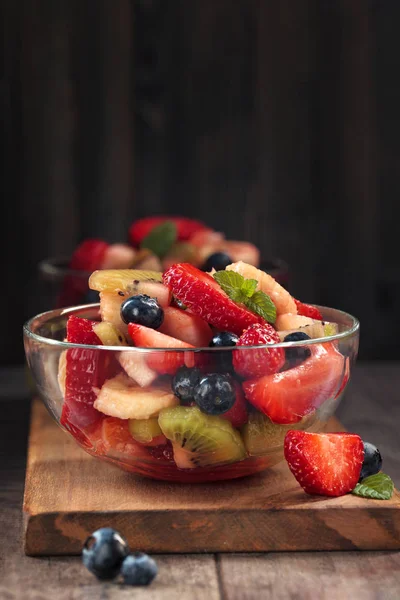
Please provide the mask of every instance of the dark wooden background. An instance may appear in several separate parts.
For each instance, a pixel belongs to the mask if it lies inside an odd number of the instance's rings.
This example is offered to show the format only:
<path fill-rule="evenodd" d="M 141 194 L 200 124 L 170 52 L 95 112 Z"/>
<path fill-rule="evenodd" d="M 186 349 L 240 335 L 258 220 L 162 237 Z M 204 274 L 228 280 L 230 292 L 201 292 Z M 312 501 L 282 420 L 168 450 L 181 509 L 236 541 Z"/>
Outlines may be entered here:
<path fill-rule="evenodd" d="M 37 261 L 49 255 L 70 253 L 78 241 L 87 236 L 101 236 L 111 241 L 125 239 L 129 223 L 136 217 L 159 212 L 199 217 L 231 237 L 254 240 L 266 255 L 283 256 L 292 266 L 292 291 L 304 300 L 329 304 L 354 312 L 362 321 L 361 358 L 400 357 L 400 276 L 397 221 L 395 215 L 400 190 L 399 39 L 400 4 L 395 0 L 216 0 L 0 0 L 4 39 L 1 81 L 1 107 L 5 157 L 3 164 L 3 207 L 1 222 L 2 295 L 2 362 L 15 363 L 22 359 L 21 322 L 43 307 L 37 277 Z"/>

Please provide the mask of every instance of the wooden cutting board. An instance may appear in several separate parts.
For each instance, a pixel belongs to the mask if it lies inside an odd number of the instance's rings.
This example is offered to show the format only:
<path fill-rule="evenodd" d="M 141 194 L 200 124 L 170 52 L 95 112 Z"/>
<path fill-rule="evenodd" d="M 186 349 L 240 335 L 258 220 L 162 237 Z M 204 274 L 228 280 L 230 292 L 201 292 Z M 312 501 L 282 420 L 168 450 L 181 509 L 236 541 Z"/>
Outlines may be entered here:
<path fill-rule="evenodd" d="M 331 499 L 307 496 L 298 485 L 284 462 L 261 474 L 233 481 L 205 484 L 183 484 L 159 482 L 134 476 L 91 457 L 78 447 L 53 421 L 40 401 L 33 402 L 24 502 L 25 526 L 25 552 L 30 555 L 64 555 L 79 554 L 86 537 L 98 527 L 110 526 L 118 530 L 127 538 L 131 548 L 154 553 L 295 551 L 306 550 L 400 549 L 400 496 L 397 490 L 390 501 L 367 500 L 350 495 Z M 338 420 L 332 419 L 328 426 L 331 431 L 343 430 Z"/>

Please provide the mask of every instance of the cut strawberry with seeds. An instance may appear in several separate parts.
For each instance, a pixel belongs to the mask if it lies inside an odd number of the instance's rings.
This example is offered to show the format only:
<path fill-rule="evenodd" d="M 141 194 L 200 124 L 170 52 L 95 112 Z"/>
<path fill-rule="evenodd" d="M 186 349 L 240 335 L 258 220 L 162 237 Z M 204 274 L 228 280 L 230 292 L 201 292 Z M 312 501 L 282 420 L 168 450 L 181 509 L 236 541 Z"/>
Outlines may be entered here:
<path fill-rule="evenodd" d="M 319 320 L 323 320 L 323 317 L 319 309 L 314 306 L 304 303 L 300 302 L 300 301 L 293 298 L 297 308 L 297 314 L 301 316 L 308 317 Z"/>
<path fill-rule="evenodd" d="M 236 398 L 235 403 L 231 409 L 224 413 L 220 415 L 220 417 L 227 420 L 231 423 L 233 427 L 238 428 L 247 423 L 248 419 L 248 415 L 247 404 L 243 391 L 239 383 L 235 381 L 234 383 L 236 391 Z"/>
<path fill-rule="evenodd" d="M 231 300 L 212 277 L 187 263 L 181 263 L 172 266 L 164 273 L 163 278 L 164 283 L 171 288 L 174 295 L 193 313 L 199 316 L 207 322 L 220 330 L 232 332 L 239 335 L 252 324 L 256 323 L 265 322 L 262 318 L 253 313 L 244 306 Z"/>
<path fill-rule="evenodd" d="M 284 444 L 284 453 L 290 469 L 296 479 L 308 494 L 316 494 L 330 496 L 341 496 L 352 491 L 358 482 L 364 457 L 364 448 L 362 440 L 358 435 L 350 433 L 315 433 L 291 430 L 286 434 Z"/>
<path fill-rule="evenodd" d="M 66 351 L 65 368 L 65 393 L 63 409 L 60 423 L 76 437 L 78 429 L 80 433 L 101 419 L 102 415 L 93 407 L 96 397 L 93 388 L 102 386 L 106 379 L 115 375 L 120 368 L 112 353 L 105 351 L 93 350 L 86 348 L 72 348 Z M 67 323 L 67 341 L 71 343 L 90 345 L 102 345 L 99 337 L 94 333 L 93 326 L 96 322 L 74 316 L 70 316 Z"/>
<path fill-rule="evenodd" d="M 257 378 L 275 373 L 281 369 L 285 362 L 285 354 L 283 348 L 262 348 L 258 349 L 238 350 L 233 351 L 233 365 L 236 372 L 244 378 Z M 252 325 L 242 333 L 236 345 L 239 346 L 254 346 L 266 344 L 275 344 L 280 342 L 280 337 L 274 329 L 269 323 Z"/>
<path fill-rule="evenodd" d="M 128 332 L 133 342 L 136 347 L 148 348 L 193 349 L 194 346 L 182 341 L 141 325 L 130 323 L 128 326 Z M 159 374 L 168 374 L 173 375 L 182 366 L 193 367 L 195 363 L 193 352 L 156 351 L 145 355 L 146 361 L 148 366 Z"/>
<path fill-rule="evenodd" d="M 314 344 L 309 346 L 311 351 L 311 356 L 299 365 L 287 370 L 260 378 L 244 382 L 243 387 L 247 400 L 265 414 L 275 423 L 285 424 L 298 422 L 305 416 L 317 408 L 324 402 L 335 395 L 340 387 L 344 374 L 344 357 L 335 348 L 332 344 Z"/>
<path fill-rule="evenodd" d="M 177 239 L 180 241 L 185 241 L 189 240 L 191 236 L 197 232 L 207 228 L 204 224 L 196 220 L 183 217 L 156 216 L 154 217 L 148 217 L 136 221 L 130 226 L 129 233 L 130 242 L 135 246 L 139 246 L 145 237 L 157 226 L 167 221 L 173 222 L 175 224 L 177 231 Z"/>

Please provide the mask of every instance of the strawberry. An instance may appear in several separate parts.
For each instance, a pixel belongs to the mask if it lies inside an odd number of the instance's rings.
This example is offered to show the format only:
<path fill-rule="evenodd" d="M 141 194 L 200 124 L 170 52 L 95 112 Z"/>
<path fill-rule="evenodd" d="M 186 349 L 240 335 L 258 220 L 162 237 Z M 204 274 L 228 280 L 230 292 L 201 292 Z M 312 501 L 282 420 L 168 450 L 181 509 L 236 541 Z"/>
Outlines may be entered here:
<path fill-rule="evenodd" d="M 219 416 L 229 421 L 230 421 L 233 427 L 238 428 L 247 423 L 248 419 L 248 415 L 247 404 L 241 387 L 239 383 L 235 381 L 236 397 L 235 403 L 231 409 L 224 413 Z"/>
<path fill-rule="evenodd" d="M 82 242 L 75 250 L 70 260 L 69 267 L 72 270 L 84 271 L 91 272 L 101 267 L 107 250 L 109 246 L 108 242 L 98 239 L 87 239 Z"/>
<path fill-rule="evenodd" d="M 207 347 L 212 337 L 212 330 L 206 322 L 198 316 L 171 306 L 164 308 L 164 319 L 162 325 L 158 329 L 160 332 L 183 341 L 197 347 Z"/>
<path fill-rule="evenodd" d="M 285 424 L 298 422 L 306 415 L 310 413 L 331 397 L 335 396 L 342 380 L 344 367 L 344 358 L 331 343 L 310 345 L 311 356 L 299 365 L 285 371 L 244 382 L 243 387 L 247 400 L 264 413 L 275 423 Z"/>
<path fill-rule="evenodd" d="M 171 266 L 163 275 L 164 284 L 170 287 L 174 295 L 187 306 L 189 310 L 220 330 L 232 332 L 239 335 L 253 323 L 266 322 L 243 305 L 233 302 L 215 280 L 208 274 L 187 263 L 181 263 Z"/>
<path fill-rule="evenodd" d="M 171 221 L 176 225 L 177 231 L 177 240 L 182 241 L 187 241 L 196 232 L 207 228 L 204 224 L 196 220 L 183 217 L 156 216 L 152 217 L 146 217 L 133 222 L 129 229 L 129 237 L 132 245 L 139 246 L 144 238 L 148 235 L 153 228 L 167 221 Z"/>
<path fill-rule="evenodd" d="M 60 423 L 76 437 L 83 431 L 101 419 L 102 415 L 93 407 L 96 397 L 92 387 L 101 387 L 106 378 L 114 376 L 118 369 L 113 354 L 105 351 L 101 352 L 84 348 L 72 348 L 66 351 L 65 380 L 65 392 L 64 403 Z M 70 316 L 67 323 L 67 341 L 75 344 L 96 345 L 102 345 L 99 337 L 94 333 L 93 326 L 96 322 L 74 316 Z"/>
<path fill-rule="evenodd" d="M 297 314 L 301 316 L 307 317 L 318 320 L 323 320 L 323 317 L 319 309 L 314 306 L 304 303 L 300 302 L 300 301 L 293 298 L 297 308 Z"/>
<path fill-rule="evenodd" d="M 281 369 L 285 362 L 285 354 L 282 348 L 262 348 L 258 349 L 238 350 L 233 351 L 233 365 L 236 372 L 244 378 L 256 378 L 275 373 Z M 236 346 L 254 346 L 266 344 L 274 344 L 280 342 L 280 337 L 270 324 L 266 323 L 264 324 L 256 324 L 251 326 L 243 332 L 238 341 Z"/>
<path fill-rule="evenodd" d="M 364 448 L 362 440 L 359 435 L 348 433 L 313 433 L 304 431 L 292 430 L 287 432 L 284 443 L 284 454 L 291 472 L 299 483 L 308 494 L 316 494 L 328 496 L 341 496 L 352 491 L 358 482 L 364 457 Z"/>
<path fill-rule="evenodd" d="M 135 346 L 145 348 L 195 348 L 192 345 L 139 324 L 129 323 L 128 330 L 130 336 Z M 159 351 L 145 354 L 147 365 L 159 374 L 168 374 L 173 375 L 184 364 L 189 367 L 194 367 L 194 352 L 174 352 L 170 351 L 166 352 Z"/>
<path fill-rule="evenodd" d="M 75 250 L 68 265 L 68 269 L 75 271 L 82 271 L 82 277 L 78 274 L 67 275 L 64 279 L 59 297 L 56 303 L 58 307 L 75 305 L 81 302 L 83 297 L 88 290 L 87 277 L 83 275 L 101 267 L 105 257 L 109 244 L 102 240 L 98 239 L 87 239 L 80 244 Z"/>

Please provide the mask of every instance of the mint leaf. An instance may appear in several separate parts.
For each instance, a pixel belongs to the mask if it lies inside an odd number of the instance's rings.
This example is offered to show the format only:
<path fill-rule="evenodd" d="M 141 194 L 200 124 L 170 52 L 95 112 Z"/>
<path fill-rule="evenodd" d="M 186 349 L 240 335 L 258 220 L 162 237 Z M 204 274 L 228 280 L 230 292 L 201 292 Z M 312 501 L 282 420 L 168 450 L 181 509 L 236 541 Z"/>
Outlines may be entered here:
<path fill-rule="evenodd" d="M 244 296 L 241 292 L 242 287 L 245 281 L 244 277 L 235 271 L 231 271 L 221 270 L 213 274 L 213 277 L 217 282 L 225 293 L 233 300 L 237 302 L 242 302 L 242 300 L 238 300 L 235 298 Z"/>
<path fill-rule="evenodd" d="M 379 473 L 374 475 L 367 477 L 357 484 L 353 491 L 351 493 L 360 497 L 387 500 L 392 497 L 394 486 L 392 479 L 387 475 L 383 473 Z"/>
<path fill-rule="evenodd" d="M 177 238 L 177 232 L 176 225 L 170 221 L 166 221 L 156 226 L 142 239 L 141 248 L 146 248 L 160 258 L 163 258 L 167 254 Z"/>
<path fill-rule="evenodd" d="M 276 319 L 276 308 L 270 297 L 262 291 L 256 291 L 258 281 L 251 279 L 246 279 L 240 274 L 233 271 L 225 271 L 219 271 L 213 274 L 213 278 L 216 280 L 223 290 L 233 301 L 244 304 L 248 309 L 257 314 L 269 322 L 274 323 Z"/>
<path fill-rule="evenodd" d="M 270 323 L 275 323 L 276 319 L 276 308 L 270 297 L 262 291 L 256 291 L 245 303 L 248 308 L 253 312 L 257 314 L 263 318 Z"/>
<path fill-rule="evenodd" d="M 254 294 L 256 290 L 256 288 L 258 284 L 257 280 L 251 279 L 244 279 L 244 281 L 241 287 L 241 291 L 247 298 L 251 298 Z"/>

